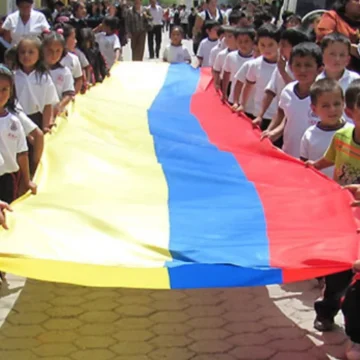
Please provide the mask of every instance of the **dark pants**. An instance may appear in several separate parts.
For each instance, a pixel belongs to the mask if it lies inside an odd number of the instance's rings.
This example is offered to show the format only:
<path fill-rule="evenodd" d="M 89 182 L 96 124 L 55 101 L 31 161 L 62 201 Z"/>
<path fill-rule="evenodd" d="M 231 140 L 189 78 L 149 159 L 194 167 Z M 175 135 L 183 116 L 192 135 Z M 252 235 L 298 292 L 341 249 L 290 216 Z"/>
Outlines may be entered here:
<path fill-rule="evenodd" d="M 263 119 L 261 123 L 260 129 L 263 131 L 267 129 L 269 126 L 271 122 L 271 119 Z M 273 145 L 281 149 L 283 145 L 283 137 L 281 137 L 273 143 Z"/>
<path fill-rule="evenodd" d="M 345 330 L 346 334 L 350 339 L 353 342 L 360 344 L 360 281 L 356 281 L 347 289 L 342 306 L 342 310 L 345 320 Z"/>
<path fill-rule="evenodd" d="M 188 24 L 184 23 L 182 23 L 181 26 L 184 32 L 184 34 L 185 40 L 188 36 Z"/>
<path fill-rule="evenodd" d="M 329 275 L 325 277 L 325 289 L 323 299 L 315 302 L 314 306 L 318 319 L 322 321 L 327 320 L 333 321 L 334 318 L 337 314 L 340 309 L 341 303 L 341 299 L 349 285 L 353 277 L 353 273 L 350 269 L 346 271 L 340 272 L 335 274 Z"/>
<path fill-rule="evenodd" d="M 35 174 L 36 168 L 35 164 L 33 160 L 34 152 L 34 148 L 32 144 L 28 141 L 27 142 L 28 147 L 29 167 L 31 177 Z M 42 114 L 39 112 L 34 114 L 28 115 L 28 116 L 42 131 L 43 129 L 43 121 Z"/>
<path fill-rule="evenodd" d="M 148 32 L 148 44 L 149 54 L 150 58 L 154 58 L 154 37 L 155 39 L 155 54 L 158 59 L 159 57 L 160 52 L 162 37 L 162 26 L 160 25 L 155 25 L 152 30 Z"/>
<path fill-rule="evenodd" d="M 131 34 L 131 39 L 132 59 L 134 61 L 143 61 L 145 45 L 146 34 L 145 30 L 140 32 L 135 32 Z"/>
<path fill-rule="evenodd" d="M 10 203 L 14 201 L 17 197 L 19 182 L 19 172 L 15 172 L 17 173 L 10 173 L 0 176 L 0 200 Z"/>

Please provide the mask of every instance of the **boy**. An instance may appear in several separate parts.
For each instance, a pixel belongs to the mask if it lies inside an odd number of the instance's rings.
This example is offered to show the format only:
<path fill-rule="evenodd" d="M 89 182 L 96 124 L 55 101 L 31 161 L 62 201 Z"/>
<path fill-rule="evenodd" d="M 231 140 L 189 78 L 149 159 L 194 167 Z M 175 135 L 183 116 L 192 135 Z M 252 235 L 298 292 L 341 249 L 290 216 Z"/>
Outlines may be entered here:
<path fill-rule="evenodd" d="M 254 112 L 255 117 L 260 113 L 261 109 L 264 90 L 272 75 L 277 66 L 280 35 L 278 30 L 273 24 L 266 24 L 261 26 L 257 33 L 258 42 L 258 46 L 261 56 L 249 62 L 249 69 L 246 78 L 246 82 L 243 91 L 241 106 L 238 109 L 238 111 L 243 111 L 250 99 L 249 95 L 253 87 L 255 87 Z M 265 113 L 260 126 L 262 130 L 266 129 L 270 123 L 271 119 L 275 114 L 276 110 L 276 103 L 274 100 Z"/>
<path fill-rule="evenodd" d="M 317 123 L 319 119 L 311 110 L 310 89 L 316 78 L 322 69 L 322 55 L 320 47 L 313 43 L 307 42 L 298 45 L 293 48 L 289 59 L 290 68 L 296 81 L 289 83 L 283 90 L 280 96 L 279 106 L 277 116 L 274 122 L 279 125 L 268 133 L 269 137 L 273 140 L 278 139 L 283 132 L 283 143 L 282 150 L 286 153 L 296 158 L 300 158 L 300 144 L 303 136 L 308 127 Z"/>
<path fill-rule="evenodd" d="M 197 51 L 197 56 L 199 64 L 199 67 L 206 67 L 210 66 L 209 59 L 210 61 L 210 53 L 212 49 L 212 48 L 216 46 L 218 42 L 218 37 L 217 32 L 220 26 L 218 22 L 213 20 L 207 20 L 205 23 L 205 29 L 208 36 L 208 37 L 202 40 L 199 46 L 198 53 Z"/>
<path fill-rule="evenodd" d="M 319 117 L 320 121 L 316 124 L 309 127 L 305 132 L 301 141 L 300 148 L 300 159 L 304 161 L 312 160 L 314 161 L 322 157 L 328 148 L 335 133 L 342 128 L 352 126 L 343 119 L 344 99 L 344 94 L 339 84 L 336 80 L 326 78 L 317 81 L 310 87 L 311 110 Z M 321 171 L 331 179 L 333 176 L 334 168 L 330 167 Z"/>
<path fill-rule="evenodd" d="M 209 66 L 213 67 L 215 60 L 218 54 L 223 50 L 222 43 L 222 42 L 225 37 L 225 31 L 224 26 L 220 26 L 217 32 L 218 36 L 218 41 L 217 45 L 212 48 L 210 53 L 209 60 Z"/>
<path fill-rule="evenodd" d="M 345 94 L 346 109 L 345 110 L 346 114 L 353 120 L 355 127 L 345 127 L 336 132 L 326 153 L 318 161 L 308 161 L 306 165 L 310 165 L 319 170 L 334 166 L 333 179 L 343 186 L 354 184 L 359 184 L 360 180 L 360 104 L 359 100 L 360 94 L 360 78 L 351 83 Z M 314 327 L 320 331 L 329 331 L 333 329 L 334 323 L 334 319 L 340 308 L 340 304 L 341 298 L 351 281 L 353 274 L 351 270 L 347 270 L 342 272 L 326 276 L 325 281 L 326 285 L 323 298 L 315 303 L 316 318 L 314 322 Z M 357 349 L 357 355 L 360 355 L 359 346 L 360 341 L 359 334 L 359 320 L 357 316 L 351 319 L 348 317 L 351 310 L 348 308 L 346 298 L 343 305 L 343 311 L 347 322 L 346 327 L 346 331 L 351 340 L 358 345 Z M 352 346 L 348 351 L 348 359 L 360 359 L 360 356 L 354 358 L 350 353 L 356 351 Z"/>
<path fill-rule="evenodd" d="M 234 79 L 235 75 L 244 63 L 250 60 L 254 59 L 253 54 L 254 43 L 256 35 L 255 29 L 251 28 L 240 28 L 236 30 L 235 35 L 237 46 L 238 51 L 234 51 L 228 54 L 225 59 L 223 70 L 224 71 L 222 84 L 222 88 L 223 100 L 228 100 L 231 105 L 234 101 L 234 93 L 235 83 Z"/>
<path fill-rule="evenodd" d="M 322 52 L 323 52 L 324 71 L 319 75 L 317 79 L 329 78 L 338 81 L 344 92 L 344 94 L 352 81 L 360 78 L 360 75 L 355 72 L 345 69 L 349 64 L 351 58 L 350 57 L 351 43 L 349 39 L 341 34 L 333 33 L 324 37 L 321 43 Z M 352 121 L 344 114 L 345 119 L 350 122 Z"/>
<path fill-rule="evenodd" d="M 224 39 L 226 48 L 220 51 L 215 60 L 213 67 L 214 84 L 216 89 L 217 90 L 221 89 L 221 84 L 223 76 L 223 68 L 225 61 L 227 55 L 232 52 L 236 50 L 236 39 L 235 35 L 236 31 L 236 28 L 228 26 L 224 26 L 225 35 Z"/>
<path fill-rule="evenodd" d="M 280 52 L 277 67 L 273 73 L 269 82 L 266 87 L 262 102 L 262 108 L 257 118 L 253 121 L 254 125 L 260 124 L 263 117 L 271 103 L 274 101 L 278 102 L 282 91 L 286 85 L 294 80 L 293 74 L 291 72 L 288 63 L 290 56 L 293 47 L 303 42 L 309 41 L 307 34 L 297 29 L 288 29 L 282 32 L 279 46 Z"/>
<path fill-rule="evenodd" d="M 98 41 L 100 51 L 104 58 L 109 70 L 115 62 L 119 61 L 121 54 L 121 47 L 120 43 L 119 38 L 115 33 L 118 27 L 118 18 L 110 16 L 106 16 L 103 21 L 101 28 L 102 32 L 95 35 L 97 43 Z"/>

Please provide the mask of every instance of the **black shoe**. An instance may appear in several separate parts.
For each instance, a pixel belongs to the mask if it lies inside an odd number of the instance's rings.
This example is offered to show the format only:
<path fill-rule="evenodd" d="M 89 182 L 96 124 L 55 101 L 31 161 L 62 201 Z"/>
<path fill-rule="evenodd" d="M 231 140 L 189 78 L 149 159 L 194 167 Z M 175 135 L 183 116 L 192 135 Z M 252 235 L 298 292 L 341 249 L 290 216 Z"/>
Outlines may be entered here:
<path fill-rule="evenodd" d="M 314 322 L 314 328 L 319 331 L 322 332 L 328 332 L 333 330 L 334 328 L 334 319 L 323 319 L 316 317 L 315 321 Z"/>

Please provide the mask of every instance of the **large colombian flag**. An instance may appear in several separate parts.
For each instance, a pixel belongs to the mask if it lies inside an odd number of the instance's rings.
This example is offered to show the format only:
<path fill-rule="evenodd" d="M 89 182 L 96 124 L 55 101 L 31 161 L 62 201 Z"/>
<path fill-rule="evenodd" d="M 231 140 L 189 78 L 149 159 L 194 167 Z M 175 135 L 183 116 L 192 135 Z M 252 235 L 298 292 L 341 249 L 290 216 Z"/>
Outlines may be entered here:
<path fill-rule="evenodd" d="M 260 142 L 259 133 L 253 130 L 248 120 L 234 115 L 220 101 L 213 88 L 209 70 L 194 70 L 190 66 L 147 63 L 123 63 L 114 69 L 111 78 L 85 95 L 78 97 L 71 115 L 60 123 L 56 132 L 47 138 L 45 155 L 36 179 L 39 185 L 39 195 L 25 197 L 14 204 L 15 213 L 9 218 L 11 230 L 0 234 L 0 269 L 27 277 L 85 285 L 172 289 L 261 285 L 301 280 L 349 268 L 351 263 L 359 254 L 355 220 L 352 213 L 349 194 L 336 184 L 272 147 L 268 141 Z"/>

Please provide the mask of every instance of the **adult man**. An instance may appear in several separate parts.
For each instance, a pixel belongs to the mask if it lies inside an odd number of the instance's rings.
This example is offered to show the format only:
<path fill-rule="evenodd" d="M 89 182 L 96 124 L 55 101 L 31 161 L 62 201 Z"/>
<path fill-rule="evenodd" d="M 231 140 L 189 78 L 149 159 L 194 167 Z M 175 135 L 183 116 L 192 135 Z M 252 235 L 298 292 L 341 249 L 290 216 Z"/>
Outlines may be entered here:
<path fill-rule="evenodd" d="M 150 5 L 148 10 L 151 15 L 152 19 L 152 29 L 148 33 L 148 47 L 149 51 L 150 59 L 154 59 L 154 55 L 159 59 L 159 55 L 161 46 L 162 37 L 163 15 L 163 10 L 161 6 L 157 5 L 156 0 L 150 0 Z M 154 53 L 154 36 L 155 37 L 155 55 Z"/>

